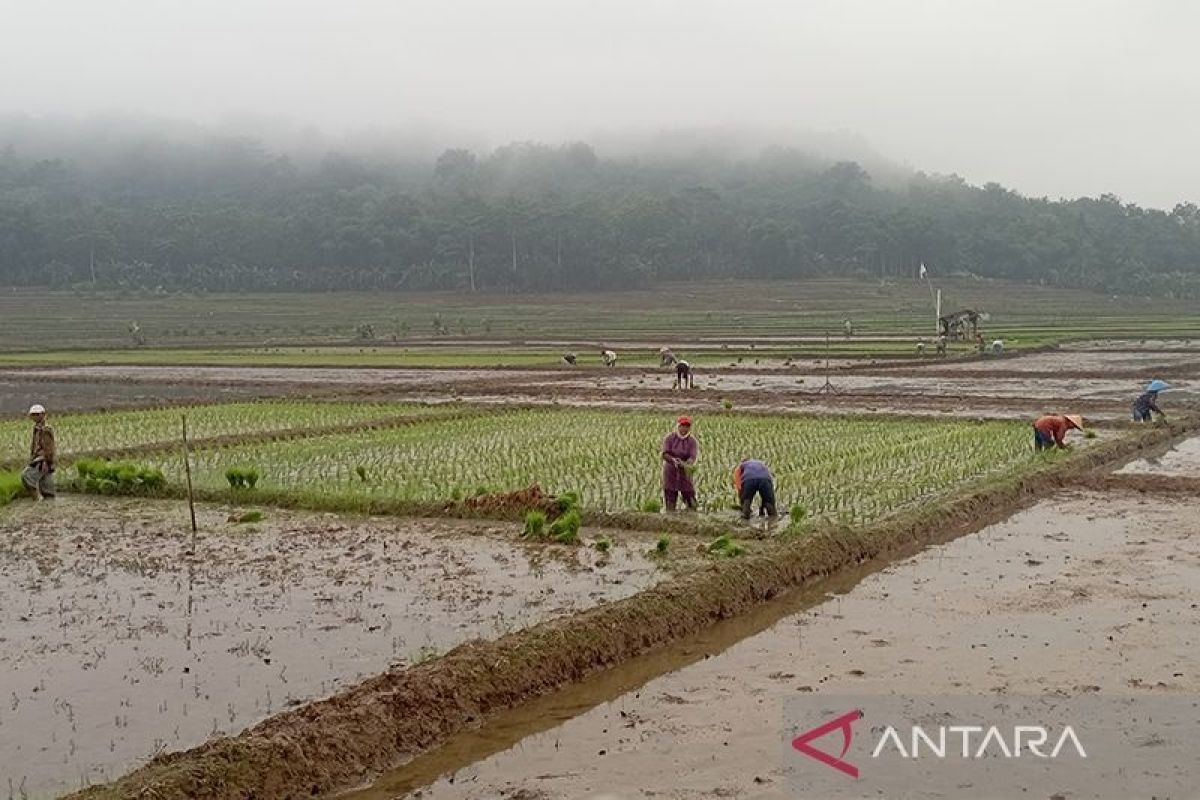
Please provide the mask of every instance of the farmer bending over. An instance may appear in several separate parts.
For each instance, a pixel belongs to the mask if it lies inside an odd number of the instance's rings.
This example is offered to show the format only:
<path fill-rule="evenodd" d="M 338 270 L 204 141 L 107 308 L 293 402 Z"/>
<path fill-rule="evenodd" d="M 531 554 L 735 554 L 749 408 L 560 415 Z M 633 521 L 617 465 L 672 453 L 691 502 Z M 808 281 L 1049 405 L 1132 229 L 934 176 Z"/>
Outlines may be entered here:
<path fill-rule="evenodd" d="M 1165 413 L 1158 407 L 1157 402 L 1158 392 L 1172 388 L 1169 384 L 1164 381 L 1155 379 L 1147 386 L 1145 392 L 1135 399 L 1132 408 L 1132 414 L 1134 422 L 1146 422 L 1151 420 L 1152 414 L 1156 414 L 1165 419 Z"/>
<path fill-rule="evenodd" d="M 602 358 L 603 362 L 606 367 L 612 367 L 616 365 L 617 361 L 617 355 L 613 350 L 607 349 L 602 351 Z"/>
<path fill-rule="evenodd" d="M 750 520 L 753 501 L 757 494 L 760 501 L 760 516 L 764 513 L 771 518 L 777 517 L 773 476 L 764 462 L 756 459 L 745 459 L 734 469 L 734 485 L 739 497 L 742 520 Z"/>
<path fill-rule="evenodd" d="M 1033 423 L 1035 452 L 1056 447 L 1062 449 L 1066 449 L 1064 438 L 1067 432 L 1072 429 L 1082 430 L 1084 425 L 1083 417 L 1077 415 L 1046 415 L 1039 418 Z"/>
<path fill-rule="evenodd" d="M 563 355 L 562 360 L 567 364 L 573 366 L 577 365 L 577 358 L 576 354 L 572 352 L 569 352 Z"/>
<path fill-rule="evenodd" d="M 55 496 L 55 488 L 54 477 L 56 450 L 53 432 L 45 423 L 46 411 L 42 405 L 36 404 L 29 409 L 29 415 L 34 424 L 29 461 L 21 476 L 23 485 L 37 501 Z"/>
<path fill-rule="evenodd" d="M 663 474 L 663 490 L 666 509 L 670 511 L 676 510 L 678 498 L 681 494 L 688 510 L 697 511 L 696 492 L 691 472 L 698 458 L 698 443 L 691 434 L 692 420 L 687 416 L 680 416 L 677 421 L 676 430 L 666 436 L 662 446 Z"/>
<path fill-rule="evenodd" d="M 687 360 L 678 360 L 675 366 L 675 377 L 673 389 L 694 389 L 694 381 L 692 368 Z"/>
<path fill-rule="evenodd" d="M 670 348 L 664 346 L 659 349 L 660 361 L 660 366 L 665 367 L 674 365 L 678 360 Z"/>

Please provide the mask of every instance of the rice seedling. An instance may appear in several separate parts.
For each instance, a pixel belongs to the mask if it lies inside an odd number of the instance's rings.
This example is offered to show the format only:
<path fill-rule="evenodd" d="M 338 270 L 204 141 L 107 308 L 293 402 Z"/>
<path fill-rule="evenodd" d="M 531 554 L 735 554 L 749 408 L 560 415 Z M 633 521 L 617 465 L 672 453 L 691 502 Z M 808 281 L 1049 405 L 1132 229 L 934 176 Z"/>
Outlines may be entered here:
<path fill-rule="evenodd" d="M 730 534 L 723 534 L 708 544 L 705 548 L 706 552 L 712 555 L 720 557 L 736 557 L 744 554 L 745 550 L 744 546 L 735 541 Z"/>
<path fill-rule="evenodd" d="M 539 510 L 532 510 L 526 514 L 524 522 L 523 537 L 533 539 L 538 539 L 542 538 L 547 519 L 545 513 Z"/>
<path fill-rule="evenodd" d="M 558 517 L 550 524 L 549 531 L 550 538 L 561 544 L 579 544 L 579 532 L 582 520 L 579 509 L 573 507 Z"/>
<path fill-rule="evenodd" d="M 0 472 L 0 506 L 6 505 L 21 494 L 24 490 L 20 475 L 18 472 Z"/>
<path fill-rule="evenodd" d="M 668 554 L 671 542 L 670 536 L 666 534 L 661 534 L 657 540 L 655 545 L 654 554 L 660 556 L 664 556 Z"/>
<path fill-rule="evenodd" d="M 193 474 L 198 486 L 214 490 L 226 485 L 225 471 L 251 463 L 270 465 L 257 485 L 264 491 L 297 495 L 315 492 L 345 500 L 347 507 L 376 500 L 429 503 L 523 488 L 535 483 L 559 499 L 562 514 L 572 509 L 658 512 L 661 475 L 660 445 L 673 420 L 655 413 L 544 408 L 467 418 L 431 419 L 413 425 L 324 436 L 194 449 Z M 731 470 L 747 452 L 770 463 L 780 506 L 803 509 L 805 522 L 840 520 L 858 523 L 935 497 L 971 481 L 1002 474 L 1029 460 L 1025 427 L 1021 423 L 899 420 L 876 418 L 796 418 L 716 414 L 698 418 L 695 431 L 700 447 L 699 467 L 693 471 L 702 512 L 724 513 L 735 500 L 730 484 Z M 147 458 L 181 483 L 183 466 L 172 452 Z M 604 431 L 601 437 L 580 437 L 578 430 Z M 933 457 L 940 453 L 954 453 L 954 458 Z"/>
<path fill-rule="evenodd" d="M 612 545 L 611 540 L 606 537 L 600 536 L 592 544 L 593 548 L 603 554 L 610 552 Z"/>
<path fill-rule="evenodd" d="M 158 444 L 173 444 L 179 441 L 180 415 L 187 413 L 190 438 L 195 439 L 294 431 L 377 421 L 397 417 L 435 417 L 458 413 L 462 409 L 452 404 L 433 406 L 410 403 L 345 403 L 279 400 L 140 410 L 55 415 L 52 422 L 61 455 L 84 452 L 97 452 Z M 0 453 L 20 452 L 28 447 L 29 425 L 25 420 L 0 420 Z"/>
<path fill-rule="evenodd" d="M 640 509 L 642 512 L 656 514 L 661 512 L 662 508 L 662 501 L 656 498 L 651 498 L 642 502 Z"/>

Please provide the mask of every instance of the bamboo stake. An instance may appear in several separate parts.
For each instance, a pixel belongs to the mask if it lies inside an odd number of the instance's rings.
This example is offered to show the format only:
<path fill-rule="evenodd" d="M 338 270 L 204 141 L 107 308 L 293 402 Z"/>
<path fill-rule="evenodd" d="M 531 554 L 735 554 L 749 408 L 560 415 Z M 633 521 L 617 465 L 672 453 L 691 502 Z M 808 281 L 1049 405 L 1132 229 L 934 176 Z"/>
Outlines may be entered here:
<path fill-rule="evenodd" d="M 191 543 L 191 552 L 195 554 L 196 546 L 197 526 L 194 502 L 192 479 L 190 469 L 190 460 L 188 447 L 186 414 L 181 416 L 182 424 L 182 446 L 186 480 L 192 534 Z"/>

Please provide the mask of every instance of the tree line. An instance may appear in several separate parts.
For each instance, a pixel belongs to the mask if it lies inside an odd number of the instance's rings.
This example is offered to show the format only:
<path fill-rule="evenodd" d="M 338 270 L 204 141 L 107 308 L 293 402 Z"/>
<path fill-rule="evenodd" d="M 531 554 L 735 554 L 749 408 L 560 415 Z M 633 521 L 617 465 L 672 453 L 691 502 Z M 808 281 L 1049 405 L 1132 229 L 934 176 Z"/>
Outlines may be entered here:
<path fill-rule="evenodd" d="M 994 183 L 975 187 L 958 178 L 917 173 L 877 181 L 855 162 L 833 162 L 787 148 L 768 148 L 749 156 L 707 153 L 601 157 L 587 144 L 514 143 L 484 154 L 453 148 L 429 161 L 336 152 L 303 164 L 248 139 L 226 139 L 197 144 L 131 143 L 119 156 L 91 162 L 86 158 L 28 158 L 0 138 L 0 284 L 27 286 L 226 290 L 461 290 L 515 292 L 639 287 L 653 283 L 722 278 L 791 278 L 815 276 L 913 277 L 921 261 L 941 275 L 956 273 L 1151 295 L 1200 297 L 1200 209 L 1188 202 L 1169 211 L 1142 208 L 1113 196 L 1053 201 L 1025 196 Z"/>

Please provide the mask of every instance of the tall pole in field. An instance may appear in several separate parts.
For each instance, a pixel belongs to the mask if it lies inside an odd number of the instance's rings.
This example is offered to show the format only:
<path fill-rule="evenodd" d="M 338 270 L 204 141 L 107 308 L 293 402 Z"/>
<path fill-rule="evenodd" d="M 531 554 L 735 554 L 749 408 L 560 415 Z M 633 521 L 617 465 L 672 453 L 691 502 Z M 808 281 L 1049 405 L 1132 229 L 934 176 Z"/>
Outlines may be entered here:
<path fill-rule="evenodd" d="M 188 447 L 186 414 L 181 416 L 182 426 L 182 451 L 184 464 L 192 535 L 191 542 L 191 554 L 195 553 L 196 546 L 197 526 L 194 504 L 193 486 L 190 468 L 190 460 Z"/>
<path fill-rule="evenodd" d="M 941 328 L 940 323 L 941 290 L 939 288 L 936 293 L 935 314 L 935 334 L 940 335 Z"/>

